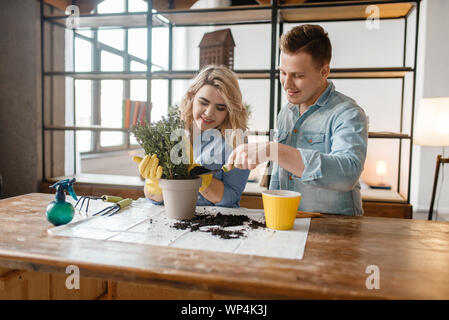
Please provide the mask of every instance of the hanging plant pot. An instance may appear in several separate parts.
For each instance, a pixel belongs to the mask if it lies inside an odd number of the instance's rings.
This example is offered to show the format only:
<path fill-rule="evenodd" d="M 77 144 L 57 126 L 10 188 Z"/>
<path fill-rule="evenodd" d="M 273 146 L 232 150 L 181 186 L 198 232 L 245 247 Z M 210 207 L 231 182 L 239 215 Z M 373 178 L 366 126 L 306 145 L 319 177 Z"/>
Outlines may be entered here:
<path fill-rule="evenodd" d="M 198 191 L 202 182 L 201 178 L 198 177 L 193 179 L 159 179 L 159 186 L 161 187 L 164 200 L 165 212 L 168 218 L 182 220 L 188 220 L 193 218 L 195 213 Z"/>

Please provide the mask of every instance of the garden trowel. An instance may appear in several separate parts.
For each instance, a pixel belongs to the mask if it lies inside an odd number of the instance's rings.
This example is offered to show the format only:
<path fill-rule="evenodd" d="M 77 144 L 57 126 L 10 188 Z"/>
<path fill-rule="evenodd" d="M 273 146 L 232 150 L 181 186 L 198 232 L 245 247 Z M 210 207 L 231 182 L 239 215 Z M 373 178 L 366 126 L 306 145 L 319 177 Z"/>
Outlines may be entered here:
<path fill-rule="evenodd" d="M 214 170 L 208 169 L 202 166 L 198 165 L 199 166 L 196 166 L 190 171 L 189 176 L 199 176 L 203 175 L 216 173 L 221 171 L 226 172 L 231 171 L 229 170 L 228 170 L 226 165 L 223 165 L 220 169 L 216 169 Z M 234 169 L 235 168 L 233 164 L 230 170 Z"/>

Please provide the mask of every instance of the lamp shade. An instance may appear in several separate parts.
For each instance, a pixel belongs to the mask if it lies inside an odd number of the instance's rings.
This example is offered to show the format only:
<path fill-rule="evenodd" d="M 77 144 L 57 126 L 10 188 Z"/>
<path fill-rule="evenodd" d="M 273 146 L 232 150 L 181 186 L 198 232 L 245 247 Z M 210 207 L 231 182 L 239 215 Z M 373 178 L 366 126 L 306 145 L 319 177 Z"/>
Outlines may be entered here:
<path fill-rule="evenodd" d="M 413 143 L 418 145 L 427 146 L 449 146 L 449 97 L 445 97 L 443 98 L 426 98 L 421 100 L 420 106 L 415 124 L 414 139 Z"/>
<path fill-rule="evenodd" d="M 387 162 L 385 161 L 376 161 L 376 174 L 381 177 L 386 175 L 387 171 Z"/>

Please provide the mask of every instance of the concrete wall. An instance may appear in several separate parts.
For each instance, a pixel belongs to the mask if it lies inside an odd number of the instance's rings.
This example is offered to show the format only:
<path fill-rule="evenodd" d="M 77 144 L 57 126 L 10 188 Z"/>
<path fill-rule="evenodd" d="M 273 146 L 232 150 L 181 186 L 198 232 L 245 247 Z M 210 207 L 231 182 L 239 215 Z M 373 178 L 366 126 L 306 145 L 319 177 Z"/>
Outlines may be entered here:
<path fill-rule="evenodd" d="M 4 189 L 3 196 L 11 196 L 38 191 L 38 182 L 42 179 L 41 144 L 41 111 L 40 34 L 40 19 L 39 2 L 34 0 L 1 0 L 0 5 L 0 140 L 0 173 L 3 177 Z"/>

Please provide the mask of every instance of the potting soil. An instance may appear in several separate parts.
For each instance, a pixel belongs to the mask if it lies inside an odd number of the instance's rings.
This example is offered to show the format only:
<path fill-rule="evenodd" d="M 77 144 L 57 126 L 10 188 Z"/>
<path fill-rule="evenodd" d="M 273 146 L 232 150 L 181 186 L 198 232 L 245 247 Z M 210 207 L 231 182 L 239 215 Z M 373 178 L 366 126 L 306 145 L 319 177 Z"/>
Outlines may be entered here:
<path fill-rule="evenodd" d="M 265 223 L 262 223 L 251 219 L 245 215 L 224 215 L 219 212 L 215 215 L 209 214 L 196 215 L 193 219 L 180 221 L 172 225 L 175 228 L 184 230 L 189 228 L 191 232 L 195 231 L 208 232 L 223 239 L 233 239 L 245 237 L 245 228 L 238 230 L 226 230 L 227 227 L 244 226 L 245 224 L 251 228 L 256 229 L 260 227 L 266 227 Z M 210 226 L 211 228 L 207 228 L 200 229 L 200 227 L 207 227 Z"/>

